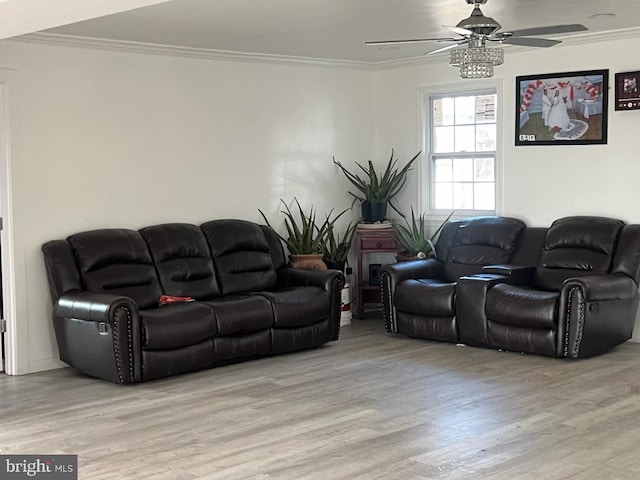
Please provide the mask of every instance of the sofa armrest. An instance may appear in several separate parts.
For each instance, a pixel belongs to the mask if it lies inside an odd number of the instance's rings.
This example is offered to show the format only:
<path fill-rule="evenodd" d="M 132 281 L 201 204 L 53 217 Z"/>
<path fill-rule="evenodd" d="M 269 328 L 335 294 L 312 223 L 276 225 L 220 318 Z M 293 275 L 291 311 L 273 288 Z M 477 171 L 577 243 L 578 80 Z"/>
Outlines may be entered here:
<path fill-rule="evenodd" d="M 435 258 L 428 258 L 430 259 L 414 260 L 401 262 L 393 264 L 384 265 L 379 273 L 388 275 L 392 280 L 393 284 L 396 285 L 402 281 L 409 279 L 432 278 L 439 278 L 442 272 L 443 263 Z"/>
<path fill-rule="evenodd" d="M 563 285 L 563 289 L 575 287 L 581 288 L 585 294 L 587 301 L 596 301 L 619 300 L 631 298 L 634 295 L 638 288 L 633 279 L 623 274 L 602 274 L 598 275 L 590 275 L 579 277 L 570 278 L 565 281 Z"/>
<path fill-rule="evenodd" d="M 382 308 L 386 331 L 392 333 L 397 333 L 396 311 L 393 302 L 393 296 L 397 285 L 403 281 L 411 279 L 430 278 L 439 278 L 442 272 L 443 263 L 435 258 L 407 261 L 394 264 L 384 265 L 380 271 L 380 280 L 382 303 Z"/>
<path fill-rule="evenodd" d="M 623 274 L 601 274 L 599 275 L 589 275 L 567 279 L 563 285 L 561 296 L 558 342 L 558 350 L 566 357 L 576 358 L 590 356 L 605 352 L 631 338 L 633 331 L 638 305 L 638 287 L 633 279 Z"/>
<path fill-rule="evenodd" d="M 521 284 L 525 284 L 530 283 L 536 268 L 535 266 L 531 266 L 506 264 L 500 264 L 498 265 L 491 265 L 483 267 L 483 273 L 501 275 L 509 277 L 513 280 L 508 283 Z"/>
<path fill-rule="evenodd" d="M 55 331 L 61 360 L 86 374 L 121 384 L 137 382 L 141 380 L 141 367 L 140 338 L 141 332 L 138 308 L 130 298 L 122 296 L 78 291 L 71 291 L 60 296 L 54 305 L 53 316 Z"/>
<path fill-rule="evenodd" d="M 338 340 L 340 329 L 342 290 L 345 284 L 345 277 L 339 270 L 310 270 L 298 269 L 290 267 L 283 267 L 277 270 L 279 286 L 283 288 L 298 286 L 315 286 L 323 289 L 328 293 L 330 301 L 330 310 L 331 336 L 331 340 Z"/>
<path fill-rule="evenodd" d="M 338 285 L 340 291 L 344 283 L 344 276 L 339 270 L 312 270 L 300 269 L 289 267 L 283 267 L 278 270 L 278 285 L 284 288 L 295 286 L 315 286 L 330 292 Z M 339 281 L 339 285 L 335 284 Z"/>
<path fill-rule="evenodd" d="M 488 346 L 488 330 L 487 317 L 485 311 L 488 291 L 497 284 L 506 283 L 514 284 L 518 280 L 516 276 L 501 275 L 493 273 L 483 273 L 474 275 L 464 276 L 458 279 L 456 287 L 456 310 L 459 338 L 460 342 L 469 345 Z"/>

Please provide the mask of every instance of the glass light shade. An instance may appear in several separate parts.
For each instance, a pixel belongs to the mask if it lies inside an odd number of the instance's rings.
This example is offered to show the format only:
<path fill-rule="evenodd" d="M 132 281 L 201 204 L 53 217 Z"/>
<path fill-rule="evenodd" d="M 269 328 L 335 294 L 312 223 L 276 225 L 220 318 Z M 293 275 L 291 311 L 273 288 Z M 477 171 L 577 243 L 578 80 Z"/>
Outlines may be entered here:
<path fill-rule="evenodd" d="M 493 66 L 500 65 L 504 62 L 504 51 L 500 48 L 471 47 L 469 48 L 452 50 L 449 55 L 449 65 L 455 67 L 460 67 L 460 74 L 461 78 L 488 78 L 493 76 L 494 71 Z"/>
<path fill-rule="evenodd" d="M 492 77 L 494 73 L 494 69 L 492 64 L 487 63 L 475 63 L 471 64 L 464 64 L 460 66 L 460 78 L 488 78 Z"/>

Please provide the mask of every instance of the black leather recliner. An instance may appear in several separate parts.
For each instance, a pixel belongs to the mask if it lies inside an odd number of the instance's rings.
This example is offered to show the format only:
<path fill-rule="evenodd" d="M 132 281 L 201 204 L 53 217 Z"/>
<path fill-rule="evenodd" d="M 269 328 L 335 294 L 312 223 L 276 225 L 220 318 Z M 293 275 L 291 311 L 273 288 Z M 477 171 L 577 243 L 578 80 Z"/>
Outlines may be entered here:
<path fill-rule="evenodd" d="M 638 283 L 640 279 L 640 225 L 626 225 L 620 220 L 598 217 L 570 217 L 556 220 L 548 230 L 537 266 L 527 268 L 508 266 L 486 267 L 484 275 L 460 278 L 458 292 L 460 341 L 470 344 L 521 352 L 534 353 L 558 357 L 585 357 L 605 352 L 631 338 L 634 326 L 638 304 Z"/>
<path fill-rule="evenodd" d="M 482 272 L 482 268 L 486 265 L 510 262 L 521 233 L 525 228 L 525 224 L 517 219 L 501 217 L 476 217 L 471 219 L 448 222 L 442 230 L 436 245 L 437 258 L 405 262 L 384 266 L 381 270 L 381 280 L 385 323 L 387 331 L 404 334 L 411 337 L 454 342 L 458 342 L 458 330 L 455 305 L 457 279 L 463 276 Z"/>
<path fill-rule="evenodd" d="M 61 360 L 87 374 L 119 383 L 132 383 L 201 369 L 238 360 L 314 347 L 338 338 L 340 318 L 340 292 L 345 279 L 339 271 L 304 271 L 287 267 L 281 241 L 270 227 L 240 220 L 215 220 L 199 226 L 187 224 L 167 224 L 148 227 L 138 231 L 123 229 L 103 229 L 72 235 L 66 239 L 48 242 L 43 247 L 53 305 L 53 321 Z M 158 306 L 162 295 L 191 297 L 196 301 Z"/>
<path fill-rule="evenodd" d="M 458 279 L 443 277 L 444 265 L 448 262 L 455 264 L 462 258 L 473 258 L 476 250 L 465 238 L 475 238 L 480 246 L 488 240 L 487 232 L 469 237 L 463 229 L 464 222 L 445 226 L 436 246 L 440 258 L 387 266 L 382 269 L 383 310 L 388 331 L 415 337 L 559 357 L 585 357 L 605 352 L 631 338 L 638 308 L 638 285 L 640 281 L 640 225 L 625 225 L 622 221 L 609 218 L 584 216 L 557 219 L 550 228 L 522 228 L 519 232 L 508 263 L 494 262 L 496 255 L 478 256 L 468 272 L 458 269 L 453 271 L 460 274 Z M 469 219 L 467 225 L 473 226 L 477 220 Z M 468 248 L 468 252 L 461 256 L 456 253 Z"/>

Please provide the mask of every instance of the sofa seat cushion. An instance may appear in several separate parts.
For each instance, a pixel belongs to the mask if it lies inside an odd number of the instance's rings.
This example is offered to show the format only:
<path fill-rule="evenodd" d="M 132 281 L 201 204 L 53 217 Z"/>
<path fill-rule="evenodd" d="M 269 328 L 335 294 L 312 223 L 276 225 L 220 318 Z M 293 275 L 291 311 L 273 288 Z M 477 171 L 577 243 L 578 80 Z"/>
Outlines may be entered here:
<path fill-rule="evenodd" d="M 191 302 L 189 303 L 176 303 L 163 306 L 159 308 L 140 311 L 143 334 L 143 350 L 170 350 L 190 346 L 214 337 L 217 331 L 215 317 L 211 308 L 200 303 Z"/>
<path fill-rule="evenodd" d="M 274 327 L 284 328 L 304 326 L 308 326 L 327 319 L 330 315 L 330 301 L 328 293 L 323 289 L 313 286 L 306 286 L 302 287 L 294 287 L 272 292 L 262 292 L 258 293 L 270 301 L 273 307 L 274 317 Z"/>
<path fill-rule="evenodd" d="M 272 307 L 268 300 L 258 295 L 228 295 L 214 300 L 210 300 L 202 303 L 210 307 L 214 311 L 219 336 L 226 336 L 239 335 L 261 331 L 271 328 L 274 322 Z"/>
<path fill-rule="evenodd" d="M 421 279 L 417 280 L 408 280 L 400 283 L 397 287 L 394 294 L 394 304 L 397 310 L 404 312 L 427 317 L 450 317 L 455 315 L 455 290 L 456 284 L 433 279 Z"/>
<path fill-rule="evenodd" d="M 556 329 L 557 307 L 559 293 L 535 290 L 528 288 L 505 284 L 499 284 L 489 290 L 487 295 L 486 308 L 487 318 L 501 324 L 532 328 L 551 329 Z"/>

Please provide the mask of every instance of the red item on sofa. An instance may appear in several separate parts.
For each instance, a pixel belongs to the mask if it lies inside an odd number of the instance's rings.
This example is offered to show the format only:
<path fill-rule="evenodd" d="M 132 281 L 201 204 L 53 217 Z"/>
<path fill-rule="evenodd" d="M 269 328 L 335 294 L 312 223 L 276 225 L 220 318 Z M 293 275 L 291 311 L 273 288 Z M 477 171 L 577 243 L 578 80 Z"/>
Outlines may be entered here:
<path fill-rule="evenodd" d="M 192 302 L 195 300 L 191 297 L 187 296 L 178 296 L 162 295 L 160 298 L 160 302 L 159 302 L 161 306 L 173 303 L 188 302 Z"/>

